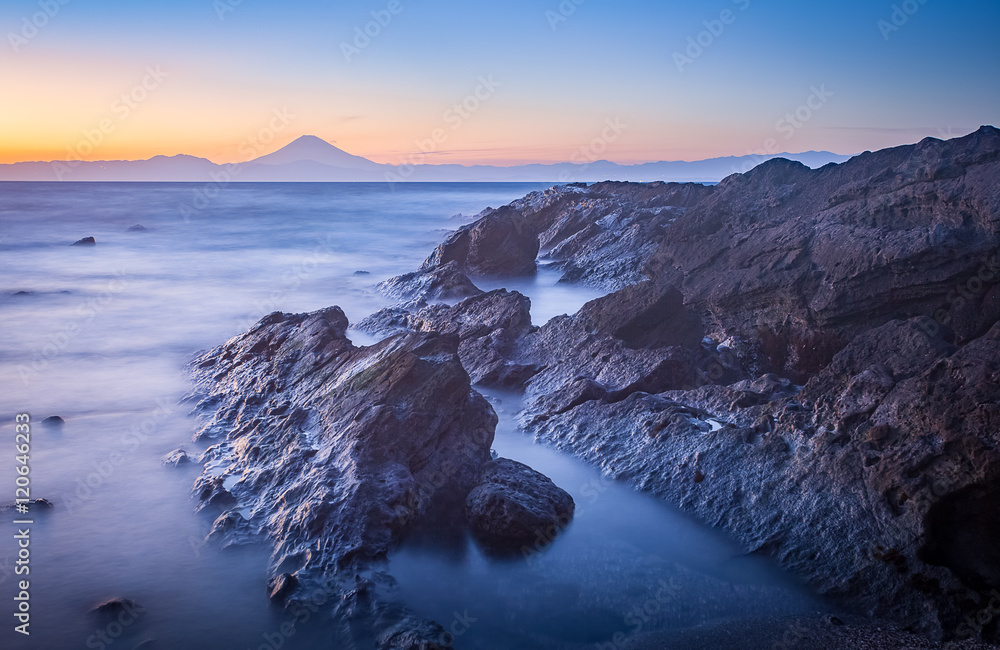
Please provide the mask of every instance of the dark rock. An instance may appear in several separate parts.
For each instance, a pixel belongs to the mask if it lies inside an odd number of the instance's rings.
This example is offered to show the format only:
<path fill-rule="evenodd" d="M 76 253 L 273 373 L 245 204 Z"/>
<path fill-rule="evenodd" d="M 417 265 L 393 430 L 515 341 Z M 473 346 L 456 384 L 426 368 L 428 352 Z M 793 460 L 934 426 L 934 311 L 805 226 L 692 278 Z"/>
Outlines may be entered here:
<path fill-rule="evenodd" d="M 523 364 L 509 361 L 517 340 L 532 329 L 530 314 L 530 301 L 519 292 L 496 290 L 472 297 L 452 306 L 441 304 L 425 306 L 415 311 L 400 307 L 383 309 L 363 320 L 357 328 L 376 335 L 396 333 L 400 331 L 433 332 L 458 336 L 460 342 L 458 352 L 463 365 L 474 383 L 481 385 L 520 389 L 539 368 L 533 364 Z"/>
<path fill-rule="evenodd" d="M 33 295 L 33 292 L 29 291 L 19 290 L 21 291 L 17 291 L 12 294 L 14 296 L 20 297 L 25 296 L 29 296 Z"/>
<path fill-rule="evenodd" d="M 354 275 L 360 276 L 361 275 L 370 275 L 370 272 L 365 270 L 358 270 L 354 272 Z"/>
<path fill-rule="evenodd" d="M 488 548 L 495 551 L 516 551 L 530 545 L 547 546 L 572 519 L 574 504 L 572 497 L 545 476 L 518 462 L 506 459 L 497 459 L 487 465 L 480 482 L 468 495 L 466 503 L 466 515 L 477 538 Z"/>
<path fill-rule="evenodd" d="M 267 536 L 274 542 L 273 575 L 294 574 L 301 584 L 347 595 L 358 589 L 352 576 L 386 559 L 389 549 L 414 527 L 463 520 L 465 498 L 489 461 L 496 416 L 487 402 L 473 390 L 457 356 L 458 336 L 429 333 L 399 334 L 368 348 L 357 348 L 345 337 L 348 321 L 339 307 L 301 315 L 271 314 L 246 333 L 192 362 L 198 388 L 215 399 L 204 436 L 218 441 L 206 454 L 216 467 L 226 467 L 224 475 L 204 474 L 195 489 L 208 508 L 217 502 L 226 510 L 213 526 L 213 536 L 226 545 L 254 535 Z M 407 619 L 407 613 L 390 609 L 382 599 L 366 596 L 351 606 L 352 615 L 384 630 Z"/>
<path fill-rule="evenodd" d="M 489 213 L 470 225 L 462 227 L 440 245 L 424 263 L 422 270 L 427 272 L 454 261 L 461 272 L 476 276 L 509 277 L 532 275 L 536 269 L 535 261 L 539 248 L 538 236 L 516 210 L 507 206 Z"/>
<path fill-rule="evenodd" d="M 1000 203 L 994 188 L 1000 161 L 1000 130 L 985 127 L 968 136 L 949 141 L 925 140 L 919 144 L 860 155 L 843 164 L 813 170 L 786 160 L 772 159 L 746 174 L 727 177 L 710 195 L 668 225 L 645 270 L 664 284 L 677 284 L 692 309 L 711 312 L 710 334 L 719 341 L 732 336 L 762 340 L 761 372 L 775 371 L 803 381 L 820 370 L 845 344 L 862 331 L 897 318 L 939 314 L 943 325 L 951 326 L 960 341 L 981 336 L 1000 315 L 998 295 L 989 291 L 1000 271 L 996 256 L 1000 241 L 997 219 Z"/>
<path fill-rule="evenodd" d="M 170 452 L 162 458 L 161 464 L 172 467 L 180 467 L 178 466 L 189 464 L 191 461 L 190 457 L 184 449 L 177 449 Z"/>
<path fill-rule="evenodd" d="M 26 501 L 33 514 L 34 512 L 50 510 L 54 508 L 54 504 L 45 498 L 36 498 Z M 18 504 L 15 502 L 11 502 L 1 505 L 0 506 L 0 512 L 12 511 L 15 510 Z"/>
<path fill-rule="evenodd" d="M 461 270 L 457 262 L 451 261 L 440 266 L 394 277 L 378 284 L 375 289 L 387 297 L 399 300 L 416 301 L 456 300 L 483 293 Z"/>
<path fill-rule="evenodd" d="M 136 224 L 131 226 L 126 230 L 129 232 L 145 232 L 149 229 L 141 224 Z"/>
<path fill-rule="evenodd" d="M 41 425 L 51 428 L 61 428 L 65 424 L 65 420 L 59 416 L 50 416 L 42 420 Z"/>
<path fill-rule="evenodd" d="M 699 315 L 684 309 L 684 297 L 675 287 L 662 287 L 648 280 L 635 285 L 631 285 L 607 296 L 588 302 L 578 313 L 577 317 L 590 331 L 609 335 L 620 340 L 630 348 L 681 346 L 696 347 L 703 337 L 703 328 Z"/>
<path fill-rule="evenodd" d="M 100 617 L 116 618 L 122 614 L 127 614 L 136 618 L 146 610 L 135 601 L 127 598 L 122 598 L 118 597 L 103 602 L 92 608 L 89 612 L 92 615 Z"/>
<path fill-rule="evenodd" d="M 94 237 L 86 237 L 77 241 L 72 244 L 74 246 L 92 246 L 96 245 L 96 241 Z"/>

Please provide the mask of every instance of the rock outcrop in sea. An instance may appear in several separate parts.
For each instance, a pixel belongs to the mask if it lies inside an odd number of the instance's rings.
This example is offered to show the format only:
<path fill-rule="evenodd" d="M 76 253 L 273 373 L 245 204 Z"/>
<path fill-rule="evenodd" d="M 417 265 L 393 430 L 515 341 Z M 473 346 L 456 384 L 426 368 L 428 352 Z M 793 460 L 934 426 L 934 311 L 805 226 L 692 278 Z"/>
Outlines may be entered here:
<path fill-rule="evenodd" d="M 520 424 L 526 432 L 729 533 L 749 553 L 767 556 L 838 604 L 940 640 L 972 636 L 997 641 L 997 621 L 969 628 L 1000 582 L 1000 130 L 985 127 L 965 137 L 870 152 L 816 170 L 779 158 L 713 185 L 609 182 L 554 187 L 482 213 L 436 248 L 420 269 L 379 286 L 401 303 L 362 320 L 357 327 L 385 338 L 373 347 L 355 348 L 346 337 L 347 319 L 337 307 L 306 315 L 275 315 L 196 361 L 202 411 L 212 417 L 200 435 L 217 442 L 196 488 L 204 506 L 221 509 L 213 535 L 227 544 L 267 536 L 275 543 L 272 597 L 288 602 L 312 584 L 335 584 L 337 621 L 365 619 L 384 647 L 433 647 L 441 631 L 375 596 L 391 582 L 379 565 L 392 545 L 411 530 L 466 524 L 489 546 L 516 545 L 541 521 L 571 516 L 572 501 L 550 481 L 516 462 L 489 459 L 496 417 L 472 384 L 524 391 Z M 566 281 L 605 291 L 575 314 L 532 324 L 529 299 L 513 290 L 479 291 L 476 279 L 530 276 L 538 263 L 558 268 Z"/>
<path fill-rule="evenodd" d="M 527 404 L 518 418 L 526 432 L 602 468 L 606 474 L 670 502 L 736 538 L 748 552 L 773 558 L 819 592 L 864 615 L 884 618 L 936 638 L 975 636 L 997 641 L 997 622 L 973 629 L 967 625 L 1000 586 L 1000 208 L 1000 130 L 987 126 L 967 136 L 866 153 L 816 170 L 780 158 L 711 186 L 669 183 L 603 183 L 554 187 L 484 213 L 441 246 L 420 269 L 426 275 L 453 261 L 469 278 L 522 275 L 537 246 L 539 262 L 560 268 L 565 282 L 583 283 L 609 292 L 574 314 L 531 325 L 528 298 L 502 290 L 470 297 L 454 305 L 419 305 L 385 310 L 363 321 L 367 331 L 441 332 L 458 336 L 460 360 L 478 382 L 524 389 Z"/>
<path fill-rule="evenodd" d="M 395 582 L 383 569 L 389 550 L 412 530 L 465 526 L 467 507 L 472 531 L 485 531 L 490 542 L 516 545 L 534 527 L 564 526 L 572 512 L 572 499 L 545 477 L 529 469 L 511 471 L 509 461 L 491 459 L 490 450 L 497 418 L 490 404 L 474 389 L 459 359 L 459 336 L 445 333 L 403 333 L 369 347 L 355 347 L 347 337 L 348 319 L 337 306 L 309 314 L 271 314 L 247 332 L 196 359 L 193 365 L 200 411 L 209 418 L 198 437 L 214 443 L 205 453 L 206 469 L 194 487 L 201 508 L 217 514 L 208 539 L 224 547 L 268 538 L 274 546 L 270 595 L 278 604 L 292 607 L 318 590 L 326 595 L 345 642 L 367 634 L 385 648 L 433 648 L 449 646 L 446 632 L 433 622 L 418 620 L 388 598 Z M 518 479 L 515 487 L 499 481 L 500 467 Z"/>

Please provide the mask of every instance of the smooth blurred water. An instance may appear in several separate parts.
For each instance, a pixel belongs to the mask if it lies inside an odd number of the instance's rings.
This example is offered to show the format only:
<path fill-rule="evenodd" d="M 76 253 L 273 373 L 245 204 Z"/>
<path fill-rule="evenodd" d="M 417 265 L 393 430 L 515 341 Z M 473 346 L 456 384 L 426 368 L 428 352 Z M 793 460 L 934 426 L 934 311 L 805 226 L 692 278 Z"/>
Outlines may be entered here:
<path fill-rule="evenodd" d="M 48 513 L 35 512 L 31 546 L 32 636 L 27 640 L 13 633 L 14 557 L 12 513 L 0 512 L 0 603 L 0 648 L 131 648 L 146 639 L 157 639 L 159 648 L 259 648 L 288 620 L 267 606 L 265 595 L 266 547 L 223 552 L 201 545 L 211 521 L 195 513 L 189 490 L 200 468 L 165 469 L 160 458 L 175 447 L 201 452 L 190 440 L 196 425 L 177 401 L 189 389 L 182 368 L 196 352 L 222 343 L 272 311 L 302 312 L 337 304 L 356 322 L 388 303 L 370 289 L 379 280 L 415 269 L 444 236 L 487 206 L 497 207 L 544 185 L 534 184 L 338 184 L 235 184 L 223 187 L 204 209 L 192 215 L 179 210 L 206 189 L 196 184 L 95 183 L 89 184 L 0 183 L 0 450 L 0 504 L 14 499 L 14 415 L 27 411 L 34 420 L 31 455 L 32 496 L 48 498 L 56 506 Z M 618 630 L 631 631 L 621 612 L 627 604 L 643 603 L 658 579 L 671 581 L 671 598 L 689 604 L 658 625 L 679 625 L 704 620 L 706 612 L 720 617 L 792 608 L 796 593 L 773 568 L 736 560 L 736 549 L 661 504 L 602 480 L 596 472 L 550 449 L 538 447 L 511 427 L 512 396 L 494 396 L 503 415 L 496 446 L 502 454 L 528 462 L 574 494 L 582 511 L 568 532 L 530 563 L 486 559 L 468 539 L 428 545 L 413 541 L 393 555 L 391 565 L 406 603 L 446 624 L 462 609 L 478 619 L 458 641 L 456 647 L 567 647 L 599 641 Z M 596 293 L 556 283 L 557 276 L 543 271 L 536 280 L 508 284 L 532 297 L 534 323 L 575 310 Z M 146 611 L 107 645 L 94 634 L 107 629 L 86 613 L 96 603 L 115 596 L 134 598 Z M 66 419 L 62 429 L 46 429 L 36 424 L 52 414 Z M 96 247 L 69 246 L 86 235 L 96 237 Z M 291 636 L 282 647 L 311 647 Z M 579 605 L 587 615 L 570 614 Z"/>

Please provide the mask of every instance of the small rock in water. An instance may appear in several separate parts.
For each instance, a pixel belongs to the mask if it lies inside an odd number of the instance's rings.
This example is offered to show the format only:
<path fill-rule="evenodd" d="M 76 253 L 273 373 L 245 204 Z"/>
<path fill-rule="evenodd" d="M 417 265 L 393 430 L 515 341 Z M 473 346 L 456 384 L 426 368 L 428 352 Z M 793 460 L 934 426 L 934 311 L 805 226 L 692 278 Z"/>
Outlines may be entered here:
<path fill-rule="evenodd" d="M 489 550 L 501 552 L 515 551 L 523 546 L 535 544 L 539 549 L 546 547 L 571 520 L 576 506 L 571 496 L 552 482 L 549 478 L 525 465 L 508 459 L 500 458 L 489 463 L 483 473 L 480 484 L 469 493 L 466 503 L 466 516 L 476 536 Z"/>
<path fill-rule="evenodd" d="M 72 244 L 74 246 L 92 246 L 96 245 L 96 241 L 94 237 L 85 237 L 77 241 Z"/>
<path fill-rule="evenodd" d="M 370 272 L 366 270 L 358 270 L 354 272 L 354 275 L 359 275 L 357 276 L 366 275 L 370 275 Z"/>
<path fill-rule="evenodd" d="M 141 224 L 136 224 L 127 228 L 128 232 L 144 232 L 149 230 L 147 228 Z"/>
<path fill-rule="evenodd" d="M 180 448 L 170 452 L 162 458 L 162 464 L 172 467 L 178 467 L 190 463 L 191 459 L 185 450 Z"/>
<path fill-rule="evenodd" d="M 89 614 L 100 616 L 116 617 L 124 613 L 126 613 L 136 617 L 144 611 L 144 608 L 133 600 L 128 598 L 113 598 L 99 604 L 90 610 Z"/>
<path fill-rule="evenodd" d="M 50 416 L 42 420 L 41 424 L 47 427 L 52 428 L 57 428 L 61 427 L 65 424 L 65 420 L 59 416 Z"/>
<path fill-rule="evenodd" d="M 22 291 L 17 291 L 12 294 L 12 295 L 17 296 L 28 296 L 33 295 L 33 292 L 29 291 L 21 290 Z"/>

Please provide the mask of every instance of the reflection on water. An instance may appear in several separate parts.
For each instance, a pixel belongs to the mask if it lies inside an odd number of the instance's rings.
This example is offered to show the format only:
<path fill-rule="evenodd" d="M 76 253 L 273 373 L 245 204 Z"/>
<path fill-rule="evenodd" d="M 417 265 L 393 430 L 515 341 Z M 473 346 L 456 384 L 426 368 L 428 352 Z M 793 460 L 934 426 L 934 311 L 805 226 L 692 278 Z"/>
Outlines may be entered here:
<path fill-rule="evenodd" d="M 132 648 L 145 639 L 157 639 L 163 648 L 259 648 L 288 620 L 268 608 L 265 596 L 266 548 L 221 553 L 200 543 L 212 522 L 194 513 L 189 491 L 199 467 L 164 468 L 160 457 L 181 445 L 196 456 L 202 449 L 190 442 L 195 423 L 178 401 L 189 389 L 182 367 L 196 351 L 217 345 L 272 311 L 301 312 L 339 304 L 354 323 L 387 303 L 370 289 L 383 278 L 414 269 L 449 230 L 467 221 L 451 217 L 503 204 L 543 186 L 533 184 L 361 184 L 250 184 L 226 186 L 204 211 L 183 215 L 178 209 L 204 187 L 194 184 L 0 184 L 0 419 L 4 439 L 12 439 L 14 413 L 30 412 L 36 422 L 52 414 L 64 417 L 64 427 L 34 429 L 31 458 L 32 496 L 48 498 L 56 507 L 37 516 L 32 535 L 32 635 L 29 643 L 5 625 L 0 632 L 0 648 Z M 692 624 L 706 618 L 786 607 L 791 593 L 770 570 L 737 559 L 730 545 L 653 501 L 600 479 L 595 472 L 552 450 L 533 445 L 504 418 L 495 446 L 502 454 L 534 465 L 572 493 L 579 507 L 577 519 L 550 551 L 533 556 L 531 563 L 488 560 L 463 537 L 445 546 L 410 543 L 391 559 L 406 601 L 456 630 L 469 623 L 458 647 L 568 647 L 607 639 L 608 632 L 635 630 L 629 611 L 659 592 L 662 601 L 644 626 Z M 557 283 L 545 272 L 535 280 L 507 285 L 531 296 L 535 324 L 574 310 L 596 294 Z M 138 619 L 106 643 L 102 626 L 85 612 L 110 597 L 129 597 L 145 607 Z M 12 546 L 0 544 L 0 596 L 13 597 Z M 283 641 L 284 648 L 330 647 L 300 635 Z M 0 460 L 0 486 L 13 486 L 14 463 Z M 96 247 L 68 246 L 85 235 L 97 238 Z M 13 526 L 5 516 L 0 532 L 9 541 Z M 452 620 L 466 611 L 476 622 Z M 506 415 L 515 408 L 503 397 Z"/>

